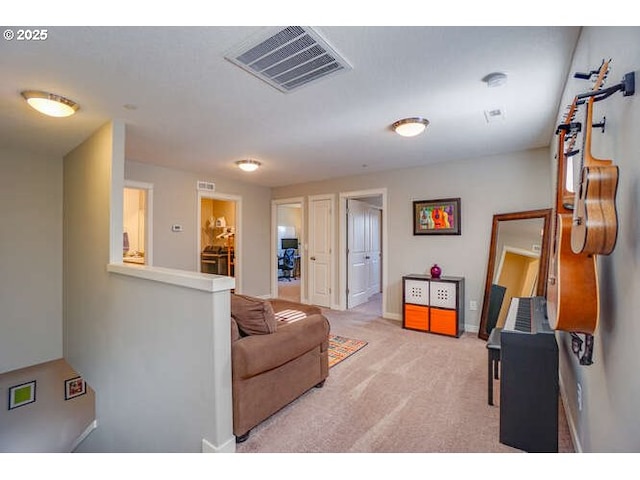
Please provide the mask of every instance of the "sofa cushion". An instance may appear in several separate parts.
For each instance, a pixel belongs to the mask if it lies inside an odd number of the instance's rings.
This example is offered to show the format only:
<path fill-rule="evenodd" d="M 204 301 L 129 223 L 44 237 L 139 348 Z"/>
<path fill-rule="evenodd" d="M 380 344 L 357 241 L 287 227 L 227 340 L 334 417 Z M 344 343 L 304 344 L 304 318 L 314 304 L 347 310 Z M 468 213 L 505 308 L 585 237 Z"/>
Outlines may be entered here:
<path fill-rule="evenodd" d="M 239 330 L 237 323 L 233 317 L 231 317 L 231 341 L 234 342 L 242 338 L 240 333 Z"/>
<path fill-rule="evenodd" d="M 301 321 L 281 326 L 275 334 L 269 335 L 257 335 L 244 337 L 232 344 L 232 370 L 234 380 L 245 379 L 279 367 L 301 356 L 315 348 L 325 351 L 328 346 L 328 339 L 330 328 L 330 324 L 324 315 L 315 314 L 307 317 Z"/>
<path fill-rule="evenodd" d="M 262 300 L 257 298 L 238 294 L 231 294 L 231 316 L 237 323 L 240 332 L 246 335 L 261 335 L 275 333 L 277 326 L 277 322 L 271 304 L 267 301 Z"/>

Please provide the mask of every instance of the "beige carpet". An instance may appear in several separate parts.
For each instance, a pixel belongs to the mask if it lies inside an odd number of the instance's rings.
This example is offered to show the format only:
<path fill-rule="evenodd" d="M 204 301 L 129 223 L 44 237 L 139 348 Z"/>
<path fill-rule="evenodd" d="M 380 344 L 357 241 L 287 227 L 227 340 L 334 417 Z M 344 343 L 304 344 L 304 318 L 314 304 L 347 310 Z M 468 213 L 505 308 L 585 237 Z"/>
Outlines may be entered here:
<path fill-rule="evenodd" d="M 300 302 L 300 279 L 293 279 L 289 280 L 278 280 L 278 298 L 293 301 Z"/>
<path fill-rule="evenodd" d="M 332 369 L 323 389 L 313 389 L 253 429 L 248 440 L 237 446 L 237 452 L 372 452 L 520 452 L 499 442 L 499 394 L 496 381 L 496 406 L 487 405 L 487 353 L 485 343 L 474 334 L 465 334 L 459 339 L 402 329 L 399 322 L 384 319 L 371 312 L 380 312 L 377 300 L 347 312 L 325 310 L 334 334 L 368 341 L 367 347 Z M 565 419 L 562 413 L 558 447 L 561 452 L 573 451 Z"/>

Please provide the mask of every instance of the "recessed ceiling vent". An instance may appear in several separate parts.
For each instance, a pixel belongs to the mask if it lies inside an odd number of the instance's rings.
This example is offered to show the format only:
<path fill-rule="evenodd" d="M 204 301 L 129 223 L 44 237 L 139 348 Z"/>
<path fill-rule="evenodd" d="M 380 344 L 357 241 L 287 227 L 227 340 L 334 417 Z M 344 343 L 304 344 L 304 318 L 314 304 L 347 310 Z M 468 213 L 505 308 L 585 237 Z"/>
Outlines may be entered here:
<path fill-rule="evenodd" d="M 318 33 L 309 27 L 289 26 L 269 30 L 241 45 L 225 55 L 225 58 L 256 76 L 282 92 L 287 93 L 333 74 L 351 70 L 352 66 L 334 50 Z"/>

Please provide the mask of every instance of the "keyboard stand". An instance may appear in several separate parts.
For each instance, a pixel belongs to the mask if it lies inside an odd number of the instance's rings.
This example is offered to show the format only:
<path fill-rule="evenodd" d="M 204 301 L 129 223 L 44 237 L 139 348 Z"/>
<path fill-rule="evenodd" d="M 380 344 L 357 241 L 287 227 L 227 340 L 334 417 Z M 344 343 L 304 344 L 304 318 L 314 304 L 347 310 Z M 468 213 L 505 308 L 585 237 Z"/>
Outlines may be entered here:
<path fill-rule="evenodd" d="M 501 333 L 502 329 L 496 327 L 491 332 L 487 341 L 488 357 L 488 405 L 494 405 L 493 400 L 493 379 L 499 380 L 499 368 L 501 345 Z"/>

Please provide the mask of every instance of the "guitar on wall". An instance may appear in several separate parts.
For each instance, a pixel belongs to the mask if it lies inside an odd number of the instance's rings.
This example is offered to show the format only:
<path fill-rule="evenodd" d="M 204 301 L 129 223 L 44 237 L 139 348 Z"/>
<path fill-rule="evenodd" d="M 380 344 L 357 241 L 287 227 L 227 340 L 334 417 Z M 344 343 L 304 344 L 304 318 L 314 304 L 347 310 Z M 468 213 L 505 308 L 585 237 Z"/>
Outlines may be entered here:
<path fill-rule="evenodd" d="M 547 314 L 551 329 L 592 334 L 596 329 L 599 312 L 599 296 L 595 256 L 584 253 L 576 254 L 571 250 L 571 231 L 573 222 L 574 194 L 567 190 L 568 159 L 578 152 L 573 151 L 573 146 L 582 126 L 574 121 L 580 100 L 576 96 L 556 132 L 558 136 L 555 217 L 553 229 L 553 244 L 549 262 L 549 270 L 547 292 Z"/>
<path fill-rule="evenodd" d="M 592 127 L 601 127 L 604 133 L 605 120 L 598 124 L 593 125 L 593 109 L 594 103 L 607 97 L 616 91 L 621 90 L 625 96 L 633 95 L 635 87 L 635 73 L 626 74 L 621 83 L 608 89 L 578 96 L 586 98 L 586 114 L 581 173 L 579 186 L 575 194 L 575 205 L 571 238 L 571 246 L 574 253 L 584 253 L 604 255 L 609 255 L 616 245 L 618 226 L 616 203 L 616 197 L 618 182 L 619 170 L 610 159 L 597 159 L 591 154 Z M 594 89 L 599 91 L 609 70 L 609 61 L 602 63 Z"/>

